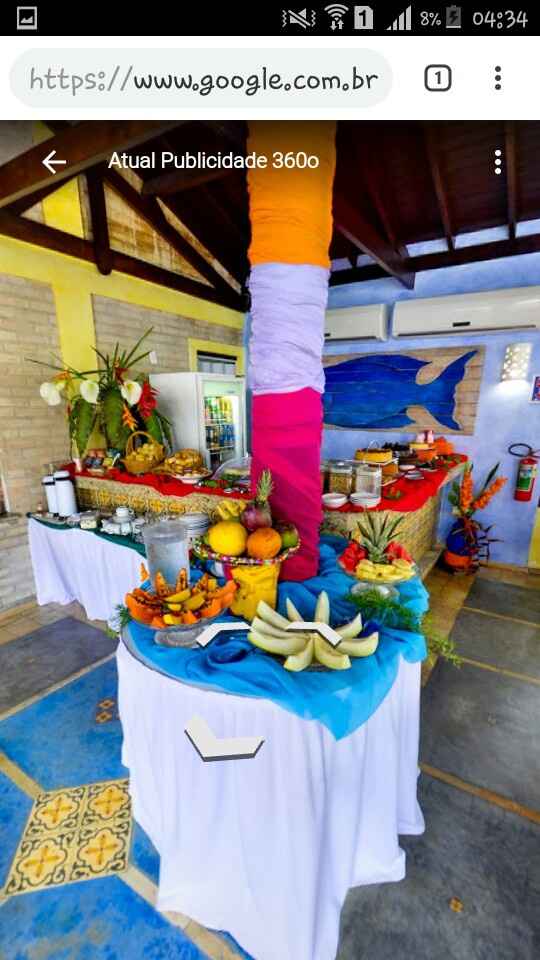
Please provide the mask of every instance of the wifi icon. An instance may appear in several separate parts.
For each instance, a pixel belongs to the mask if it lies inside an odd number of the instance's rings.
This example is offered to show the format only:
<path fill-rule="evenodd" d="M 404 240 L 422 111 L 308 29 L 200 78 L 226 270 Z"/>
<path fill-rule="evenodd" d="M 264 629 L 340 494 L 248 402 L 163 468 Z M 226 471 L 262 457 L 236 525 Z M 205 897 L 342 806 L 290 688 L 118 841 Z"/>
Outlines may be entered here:
<path fill-rule="evenodd" d="M 338 30 L 342 30 L 344 25 L 344 18 L 348 12 L 348 7 L 345 5 L 336 3 L 334 4 L 330 4 L 324 8 L 325 12 L 328 13 L 330 20 L 330 27 L 333 31 Z"/>

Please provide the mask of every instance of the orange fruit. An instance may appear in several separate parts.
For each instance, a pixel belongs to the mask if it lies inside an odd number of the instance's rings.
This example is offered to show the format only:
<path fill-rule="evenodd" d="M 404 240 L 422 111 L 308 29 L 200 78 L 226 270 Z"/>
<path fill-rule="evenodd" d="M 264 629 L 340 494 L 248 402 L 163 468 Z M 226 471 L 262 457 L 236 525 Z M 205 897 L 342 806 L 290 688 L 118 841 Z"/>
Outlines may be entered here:
<path fill-rule="evenodd" d="M 255 531 L 248 537 L 246 545 L 247 553 L 249 557 L 257 559 L 269 559 L 274 557 L 280 552 L 282 545 L 281 535 L 271 527 L 261 527 Z"/>

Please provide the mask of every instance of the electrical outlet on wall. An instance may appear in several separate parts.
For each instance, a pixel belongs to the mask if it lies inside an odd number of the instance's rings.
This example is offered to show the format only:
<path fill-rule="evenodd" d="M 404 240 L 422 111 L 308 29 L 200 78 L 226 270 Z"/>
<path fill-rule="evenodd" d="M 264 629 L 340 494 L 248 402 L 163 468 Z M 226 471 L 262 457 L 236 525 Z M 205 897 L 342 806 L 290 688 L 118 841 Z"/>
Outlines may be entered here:
<path fill-rule="evenodd" d="M 152 350 L 149 354 L 149 360 L 151 364 L 155 365 L 158 363 L 158 359 L 156 351 Z"/>

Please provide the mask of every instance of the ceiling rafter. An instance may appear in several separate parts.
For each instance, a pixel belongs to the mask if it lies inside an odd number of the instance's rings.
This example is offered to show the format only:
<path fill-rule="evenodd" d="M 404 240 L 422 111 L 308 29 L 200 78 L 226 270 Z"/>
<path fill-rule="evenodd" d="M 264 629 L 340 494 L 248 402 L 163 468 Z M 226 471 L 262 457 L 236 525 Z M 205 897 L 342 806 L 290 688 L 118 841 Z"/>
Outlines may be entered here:
<path fill-rule="evenodd" d="M 373 144 L 366 139 L 362 144 L 361 149 L 355 150 L 360 164 L 362 174 L 365 179 L 368 193 L 379 218 L 388 240 L 391 245 L 401 258 L 409 257 L 406 245 L 400 241 L 395 228 L 389 211 L 391 207 L 395 207 L 395 198 L 393 194 L 393 186 L 390 178 L 386 178 L 384 185 L 381 181 L 381 160 L 375 160 L 373 149 Z"/>
<path fill-rule="evenodd" d="M 459 248 L 452 251 L 444 251 L 436 253 L 410 257 L 403 261 L 404 268 L 413 274 L 429 270 L 525 254 L 540 252 L 540 234 L 518 237 L 514 240 L 507 239 Z M 332 272 L 329 285 L 334 286 L 376 279 L 386 276 L 388 272 L 379 266 L 371 265 L 364 267 L 360 267 Z"/>
<path fill-rule="evenodd" d="M 342 195 L 334 195 L 334 227 L 354 245 L 358 250 L 368 255 L 388 274 L 394 277 L 406 288 L 412 289 L 414 285 L 414 273 L 405 267 L 406 262 L 364 217 L 356 210 L 352 208 Z"/>
<path fill-rule="evenodd" d="M 100 273 L 107 275 L 111 273 L 112 267 L 112 257 L 103 180 L 103 167 L 99 166 L 86 171 L 86 177 L 88 192 L 92 230 L 96 264 Z"/>
<path fill-rule="evenodd" d="M 156 199 L 152 197 L 142 197 L 117 171 L 106 169 L 104 174 L 106 182 L 122 199 L 184 259 L 200 274 L 217 289 L 224 290 L 232 290 L 230 286 L 208 261 L 183 237 L 169 223 Z"/>
<path fill-rule="evenodd" d="M 244 299 L 230 288 L 223 290 L 207 286 L 187 277 L 113 250 L 112 255 L 112 270 L 116 271 L 205 300 L 239 311 L 245 311 Z M 0 212 L 0 234 L 73 257 L 80 260 L 95 263 L 95 253 L 93 244 L 89 241 L 26 218 L 16 216 L 4 210 Z"/>
<path fill-rule="evenodd" d="M 516 238 L 517 224 L 519 218 L 518 205 L 518 180 L 517 159 L 516 136 L 516 125 L 514 121 L 505 121 L 505 156 L 508 224 L 509 236 L 512 240 Z"/>
<path fill-rule="evenodd" d="M 449 251 L 455 250 L 455 246 L 450 211 L 448 197 L 442 174 L 439 151 L 433 129 L 429 124 L 425 124 L 423 127 L 428 162 L 435 191 L 441 222 Z"/>

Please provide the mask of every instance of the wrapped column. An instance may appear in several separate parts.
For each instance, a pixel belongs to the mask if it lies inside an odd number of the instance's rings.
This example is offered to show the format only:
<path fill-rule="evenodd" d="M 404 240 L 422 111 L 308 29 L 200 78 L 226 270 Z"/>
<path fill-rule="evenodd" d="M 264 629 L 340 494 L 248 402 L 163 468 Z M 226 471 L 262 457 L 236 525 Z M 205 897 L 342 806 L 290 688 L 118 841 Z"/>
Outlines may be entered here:
<path fill-rule="evenodd" d="M 320 456 L 322 421 L 324 318 L 327 302 L 330 261 L 328 254 L 332 231 L 332 190 L 335 165 L 335 124 L 330 122 L 250 122 L 248 150 L 268 156 L 270 165 L 275 152 L 316 156 L 319 162 L 315 169 L 281 168 L 254 169 L 248 175 L 252 239 L 249 252 L 252 329 L 249 348 L 248 384 L 252 392 L 252 426 L 253 484 L 266 466 L 271 470 L 276 485 L 272 505 L 276 515 L 296 523 L 302 540 L 302 549 L 282 567 L 285 579 L 303 580 L 318 573 L 318 542 L 321 519 Z"/>

